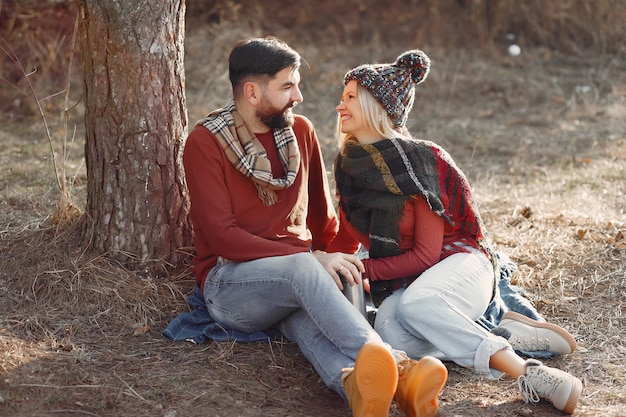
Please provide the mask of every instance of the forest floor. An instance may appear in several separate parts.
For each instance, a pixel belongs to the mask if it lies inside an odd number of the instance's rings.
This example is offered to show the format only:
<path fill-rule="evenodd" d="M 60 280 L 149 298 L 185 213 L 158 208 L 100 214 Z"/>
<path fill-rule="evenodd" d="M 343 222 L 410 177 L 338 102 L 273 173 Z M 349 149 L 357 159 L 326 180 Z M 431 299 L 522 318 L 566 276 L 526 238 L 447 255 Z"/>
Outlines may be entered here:
<path fill-rule="evenodd" d="M 409 126 L 414 136 L 438 142 L 448 150 L 468 176 L 484 220 L 497 249 L 509 255 L 520 267 L 513 279 L 546 319 L 562 326 L 574 335 L 579 345 L 573 354 L 545 361 L 582 379 L 585 388 L 575 415 L 584 416 L 626 417 L 626 198 L 626 62 L 624 53 L 568 55 L 541 48 L 524 48 L 518 57 L 507 56 L 505 47 L 486 50 L 444 48 L 419 44 L 433 59 L 432 73 L 419 90 Z M 19 93 L 15 92 L 14 107 L 2 106 L 0 137 L 0 412 L 0 416 L 134 416 L 280 416 L 349 417 L 349 408 L 335 393 L 326 388 L 295 345 L 287 341 L 248 344 L 171 342 L 160 334 L 169 321 L 188 308 L 185 298 L 194 284 L 188 267 L 167 277 L 157 277 L 123 267 L 85 249 L 76 228 L 57 229 L 51 217 L 60 198 L 42 119 L 21 110 Z M 262 28 L 251 21 L 189 26 L 186 41 L 187 104 L 190 124 L 227 100 L 226 58 L 230 45 L 239 38 L 273 33 L 285 39 L 304 56 L 310 67 L 302 69 L 304 102 L 296 109 L 314 121 L 329 170 L 336 150 L 334 128 L 343 72 L 360 63 L 392 60 L 410 45 L 369 40 L 353 47 L 327 41 L 333 33 L 317 42 L 283 28 Z M 500 416 L 546 417 L 563 415 L 548 404 L 525 405 L 513 379 L 491 381 L 449 362 L 449 380 L 441 394 L 439 416 L 495 417 Z M 66 164 L 76 205 L 84 205 L 86 176 L 83 158 L 84 128 L 82 113 L 78 107 L 69 123 L 77 126 Z M 52 109 L 47 117 L 53 139 L 65 136 L 63 120 Z M 80 100 L 80 79 L 72 95 Z M 401 416 L 394 404 L 391 416 Z"/>

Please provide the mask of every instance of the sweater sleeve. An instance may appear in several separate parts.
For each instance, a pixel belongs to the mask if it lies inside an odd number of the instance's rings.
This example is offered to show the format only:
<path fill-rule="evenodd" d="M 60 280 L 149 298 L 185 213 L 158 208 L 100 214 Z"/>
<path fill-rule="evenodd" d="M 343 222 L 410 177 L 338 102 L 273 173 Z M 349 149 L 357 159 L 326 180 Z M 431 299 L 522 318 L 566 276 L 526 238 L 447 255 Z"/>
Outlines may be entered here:
<path fill-rule="evenodd" d="M 312 238 L 311 246 L 312 250 L 326 250 L 328 245 L 337 233 L 338 227 L 338 223 L 330 192 L 328 177 L 318 139 L 312 125 L 308 119 L 301 117 L 308 127 L 308 141 L 306 145 L 306 153 L 308 156 L 308 191 L 309 195 L 307 221 L 307 226 L 311 232 Z"/>
<path fill-rule="evenodd" d="M 338 232 L 327 248 L 327 252 L 331 252 L 356 253 L 359 247 L 359 239 L 353 234 L 357 234 L 356 230 L 349 230 L 349 225 L 344 212 L 340 207 L 339 212 L 339 230 Z"/>
<path fill-rule="evenodd" d="M 404 224 L 413 224 L 412 230 L 404 230 L 401 223 L 401 231 L 403 241 L 411 241 L 410 237 L 412 233 L 412 246 L 406 249 L 399 255 L 390 257 L 364 260 L 365 270 L 364 277 L 373 280 L 387 280 L 391 279 L 417 276 L 433 265 L 439 262 L 444 239 L 444 219 L 433 212 L 423 198 L 418 198 L 407 203 L 404 213 L 414 217 Z"/>

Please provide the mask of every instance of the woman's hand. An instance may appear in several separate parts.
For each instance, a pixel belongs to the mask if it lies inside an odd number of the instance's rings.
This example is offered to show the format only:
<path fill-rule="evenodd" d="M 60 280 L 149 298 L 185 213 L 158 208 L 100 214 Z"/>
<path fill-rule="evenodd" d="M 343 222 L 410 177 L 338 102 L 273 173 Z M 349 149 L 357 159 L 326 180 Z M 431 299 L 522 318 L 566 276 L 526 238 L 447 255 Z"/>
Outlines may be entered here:
<path fill-rule="evenodd" d="M 365 272 L 364 266 L 360 259 L 355 255 L 338 252 L 332 253 L 327 253 L 319 250 L 312 253 L 327 271 L 336 283 L 339 289 L 343 290 L 343 286 L 339 274 L 344 277 L 345 280 L 350 286 L 361 283 L 361 273 Z"/>

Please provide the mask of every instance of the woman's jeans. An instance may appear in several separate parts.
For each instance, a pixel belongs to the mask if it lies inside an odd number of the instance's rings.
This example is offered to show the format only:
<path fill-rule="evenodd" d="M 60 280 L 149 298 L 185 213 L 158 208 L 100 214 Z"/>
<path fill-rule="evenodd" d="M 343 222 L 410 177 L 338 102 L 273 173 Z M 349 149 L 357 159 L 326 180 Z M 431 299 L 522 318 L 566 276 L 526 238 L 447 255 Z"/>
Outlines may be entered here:
<path fill-rule="evenodd" d="M 349 302 L 317 259 L 310 252 L 291 255 L 267 258 L 239 263 L 233 262 L 219 263 L 208 273 L 204 287 L 204 297 L 211 316 L 219 323 L 228 328 L 249 333 L 277 328 L 286 338 L 297 343 L 302 352 L 312 364 L 326 385 L 346 397 L 341 379 L 342 368 L 352 367 L 359 351 L 366 342 L 383 343 L 380 337 L 372 328 L 364 316 Z"/>
<path fill-rule="evenodd" d="M 494 335 L 475 322 L 486 310 L 493 294 L 494 274 L 493 266 L 486 256 L 480 252 L 476 251 L 472 253 L 459 253 L 449 256 L 424 272 L 406 288 L 397 290 L 383 301 L 376 316 L 375 329 L 393 348 L 403 350 L 412 358 L 418 359 L 428 355 L 434 356 L 442 360 L 450 360 L 464 367 L 473 368 L 480 374 L 493 378 L 499 378 L 503 373 L 489 367 L 490 357 L 496 352 L 503 349 L 511 349 L 510 344 L 504 338 Z"/>

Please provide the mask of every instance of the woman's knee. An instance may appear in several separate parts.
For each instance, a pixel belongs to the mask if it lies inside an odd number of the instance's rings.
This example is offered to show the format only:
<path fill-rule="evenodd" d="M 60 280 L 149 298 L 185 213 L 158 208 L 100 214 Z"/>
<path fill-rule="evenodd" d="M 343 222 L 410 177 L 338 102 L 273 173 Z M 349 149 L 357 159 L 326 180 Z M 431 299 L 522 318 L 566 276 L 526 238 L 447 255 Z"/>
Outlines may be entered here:
<path fill-rule="evenodd" d="M 433 299 L 436 298 L 436 294 L 429 294 L 427 288 L 423 291 L 405 291 L 397 302 L 396 306 L 397 314 L 402 317 L 409 316 L 421 315 L 428 312 L 433 306 Z"/>

